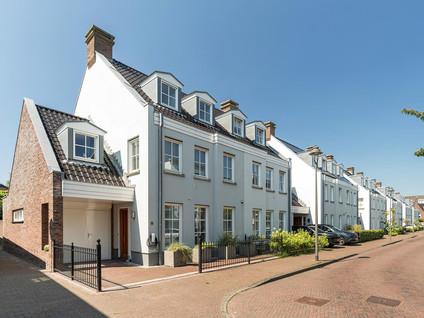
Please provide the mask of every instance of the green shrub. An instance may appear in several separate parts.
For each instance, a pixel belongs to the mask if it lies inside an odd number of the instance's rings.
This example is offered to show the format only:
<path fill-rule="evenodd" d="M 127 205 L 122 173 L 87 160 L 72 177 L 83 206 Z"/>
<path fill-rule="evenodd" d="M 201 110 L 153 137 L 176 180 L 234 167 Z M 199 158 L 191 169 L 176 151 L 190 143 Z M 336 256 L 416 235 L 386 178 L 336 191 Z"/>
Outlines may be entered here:
<path fill-rule="evenodd" d="M 315 246 L 315 238 L 310 236 L 309 233 L 303 230 L 299 230 L 298 232 L 291 232 L 276 230 L 271 235 L 270 246 L 271 252 L 284 256 L 302 254 L 312 252 Z M 319 247 L 323 247 L 328 246 L 328 240 L 326 236 L 318 237 L 318 243 Z"/>
<path fill-rule="evenodd" d="M 211 242 L 203 242 L 202 245 L 202 249 L 214 249 L 218 247 L 213 243 Z M 192 248 L 194 249 L 198 249 L 199 247 L 200 246 L 196 245 Z"/>
<path fill-rule="evenodd" d="M 175 242 L 170 245 L 167 250 L 170 251 L 176 252 L 180 252 L 182 256 L 183 260 L 187 262 L 191 257 L 192 255 L 192 249 L 189 247 L 185 245 L 178 242 Z"/>
<path fill-rule="evenodd" d="M 384 230 L 382 229 L 378 229 L 380 230 L 367 230 L 353 231 L 358 234 L 359 243 L 360 242 L 365 242 L 369 241 L 383 238 L 384 234 Z"/>
<path fill-rule="evenodd" d="M 234 236 L 228 233 L 223 233 L 219 238 L 217 243 L 218 243 L 219 246 L 235 246 L 237 245 L 238 235 Z"/>

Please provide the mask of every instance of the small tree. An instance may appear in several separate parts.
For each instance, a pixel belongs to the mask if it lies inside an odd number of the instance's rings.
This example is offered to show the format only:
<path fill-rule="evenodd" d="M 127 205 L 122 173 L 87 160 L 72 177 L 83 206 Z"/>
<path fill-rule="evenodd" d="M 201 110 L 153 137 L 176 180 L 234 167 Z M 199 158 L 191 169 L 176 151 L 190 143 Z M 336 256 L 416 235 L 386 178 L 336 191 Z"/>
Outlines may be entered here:
<path fill-rule="evenodd" d="M 422 112 L 415 110 L 405 108 L 405 109 L 402 110 L 402 113 L 407 115 L 416 117 L 421 120 L 424 121 L 424 112 Z M 421 148 L 415 152 L 414 155 L 418 157 L 420 157 L 424 156 L 424 148 Z"/>
<path fill-rule="evenodd" d="M 408 219 L 408 218 L 404 220 L 405 227 L 406 226 L 408 226 L 411 221 L 411 219 Z"/>
<path fill-rule="evenodd" d="M 396 225 L 398 220 L 395 218 L 395 214 L 396 210 L 394 208 L 390 209 L 390 212 L 385 210 L 385 213 L 384 213 L 386 217 L 385 227 L 387 231 L 388 233 L 391 227 L 393 229 Z M 391 215 L 391 219 L 390 217 Z"/>

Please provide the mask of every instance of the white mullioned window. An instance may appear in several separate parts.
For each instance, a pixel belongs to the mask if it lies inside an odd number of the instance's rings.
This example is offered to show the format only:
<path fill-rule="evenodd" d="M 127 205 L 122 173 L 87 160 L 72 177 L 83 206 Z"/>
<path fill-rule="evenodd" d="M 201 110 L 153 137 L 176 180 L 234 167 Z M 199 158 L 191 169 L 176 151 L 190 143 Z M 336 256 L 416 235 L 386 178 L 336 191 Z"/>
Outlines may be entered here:
<path fill-rule="evenodd" d="M 165 158 L 164 162 L 165 166 L 165 170 L 176 172 L 181 172 L 181 160 L 180 156 L 181 150 L 180 151 L 181 146 L 181 142 L 178 142 L 174 140 L 169 139 L 165 139 Z"/>
<path fill-rule="evenodd" d="M 17 209 L 19 210 L 15 210 L 11 213 L 13 213 L 12 218 L 12 222 L 15 223 L 23 223 L 24 221 L 24 210 L 22 209 Z"/>
<path fill-rule="evenodd" d="M 334 187 L 332 186 L 330 186 L 330 201 L 333 202 L 334 202 Z"/>
<path fill-rule="evenodd" d="M 328 201 L 328 186 L 326 183 L 324 186 L 324 200 L 327 201 Z"/>
<path fill-rule="evenodd" d="M 262 129 L 256 128 L 255 141 L 260 144 L 263 145 L 264 141 L 264 131 Z"/>
<path fill-rule="evenodd" d="M 259 235 L 259 218 L 260 210 L 256 209 L 253 209 L 252 214 L 252 234 L 255 235 Z"/>
<path fill-rule="evenodd" d="M 336 170 L 336 166 L 333 162 L 332 167 L 332 173 L 336 175 L 337 174 Z"/>
<path fill-rule="evenodd" d="M 350 205 L 350 191 L 348 190 L 346 190 L 346 194 L 347 204 Z"/>
<path fill-rule="evenodd" d="M 233 233 L 233 220 L 234 208 L 228 207 L 224 207 L 223 212 L 223 232 L 232 235 Z"/>
<path fill-rule="evenodd" d="M 128 145 L 129 151 L 129 171 L 134 171 L 139 170 L 139 139 L 138 137 L 129 141 Z"/>
<path fill-rule="evenodd" d="M 342 203 L 342 188 L 340 188 L 338 189 L 339 203 Z"/>
<path fill-rule="evenodd" d="M 243 120 L 242 120 L 238 118 L 234 117 L 233 120 L 233 133 L 239 136 L 243 136 Z"/>
<path fill-rule="evenodd" d="M 267 168 L 266 171 L 266 189 L 271 190 L 273 189 L 273 170 L 269 168 Z"/>
<path fill-rule="evenodd" d="M 260 165 L 257 163 L 252 163 L 252 185 L 259 186 L 260 186 Z"/>
<path fill-rule="evenodd" d="M 167 106 L 169 106 L 175 109 L 177 108 L 176 100 L 177 96 L 177 89 L 174 87 L 163 82 L 162 81 L 161 90 L 161 103 Z"/>
<path fill-rule="evenodd" d="M 282 171 L 280 171 L 279 174 L 279 191 L 285 193 L 286 191 L 286 173 Z"/>
<path fill-rule="evenodd" d="M 223 179 L 226 180 L 230 181 L 234 181 L 233 166 L 234 161 L 234 157 L 232 155 L 224 154 L 223 157 Z"/>
<path fill-rule="evenodd" d="M 202 101 L 200 101 L 199 106 L 199 119 L 208 123 L 212 122 L 211 121 L 211 105 Z"/>
<path fill-rule="evenodd" d="M 198 148 L 194 148 L 194 174 L 198 176 L 205 177 L 207 177 L 207 151 L 203 149 Z"/>
<path fill-rule="evenodd" d="M 207 207 L 203 206 L 195 206 L 194 215 L 194 228 L 195 240 L 195 244 L 198 244 L 199 237 L 201 237 L 204 243 L 206 241 L 207 227 L 206 223 L 206 219 Z"/>
<path fill-rule="evenodd" d="M 169 247 L 173 242 L 179 242 L 180 238 L 180 221 L 181 209 L 181 205 L 177 204 L 171 204 L 165 203 L 165 216 L 164 220 L 165 224 L 165 248 Z"/>
<path fill-rule="evenodd" d="M 265 234 L 268 239 L 271 235 L 272 231 L 272 219 L 273 211 L 269 210 L 267 212 L 266 210 Z"/>
<path fill-rule="evenodd" d="M 75 137 L 74 152 L 74 156 L 77 158 L 85 160 L 92 160 L 94 161 L 98 159 L 97 157 L 97 153 L 96 149 L 97 139 L 96 137 L 81 133 L 77 132 L 75 132 L 74 137 Z"/>
<path fill-rule="evenodd" d="M 279 214 L 279 229 L 282 231 L 286 230 L 285 229 L 285 211 L 280 211 Z"/>

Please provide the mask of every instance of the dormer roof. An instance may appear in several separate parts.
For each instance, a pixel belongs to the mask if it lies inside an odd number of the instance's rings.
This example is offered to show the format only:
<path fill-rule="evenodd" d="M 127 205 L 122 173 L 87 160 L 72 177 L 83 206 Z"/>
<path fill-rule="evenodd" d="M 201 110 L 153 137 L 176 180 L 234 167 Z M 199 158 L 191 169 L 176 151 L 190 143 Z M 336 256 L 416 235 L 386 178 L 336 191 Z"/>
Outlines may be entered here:
<path fill-rule="evenodd" d="M 184 86 L 172 73 L 160 71 L 155 71 L 152 73 L 140 83 L 140 86 L 142 86 L 157 77 L 159 77 L 163 79 L 171 84 L 175 85 L 179 87 L 183 87 Z"/>
<path fill-rule="evenodd" d="M 210 94 L 204 91 L 195 91 L 191 93 L 186 95 L 182 98 L 182 101 L 188 100 L 194 96 L 197 96 L 208 102 L 212 104 L 216 104 L 217 102 Z"/>

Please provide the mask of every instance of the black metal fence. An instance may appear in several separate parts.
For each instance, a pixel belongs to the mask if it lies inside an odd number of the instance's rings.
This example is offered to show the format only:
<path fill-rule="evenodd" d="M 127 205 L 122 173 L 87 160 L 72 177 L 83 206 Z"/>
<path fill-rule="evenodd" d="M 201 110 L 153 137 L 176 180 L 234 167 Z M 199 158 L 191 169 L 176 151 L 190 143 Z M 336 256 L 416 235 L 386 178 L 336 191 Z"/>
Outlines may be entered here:
<path fill-rule="evenodd" d="M 224 267 L 239 264 L 246 263 L 248 264 L 266 259 L 274 256 L 270 250 L 270 239 L 266 238 L 258 238 L 256 239 L 249 239 L 237 241 L 236 243 L 229 245 L 222 245 L 217 242 L 203 242 L 202 238 L 199 241 L 198 247 L 202 246 L 202 248 L 193 248 L 193 262 L 198 263 L 199 273 L 202 273 L 203 270 Z"/>
<path fill-rule="evenodd" d="M 53 242 L 53 270 L 84 284 L 101 291 L 102 287 L 101 284 L 102 280 L 101 269 L 101 247 L 100 240 L 97 240 L 97 244 L 96 248 L 89 248 L 74 246 L 74 244 L 69 245 Z"/>

